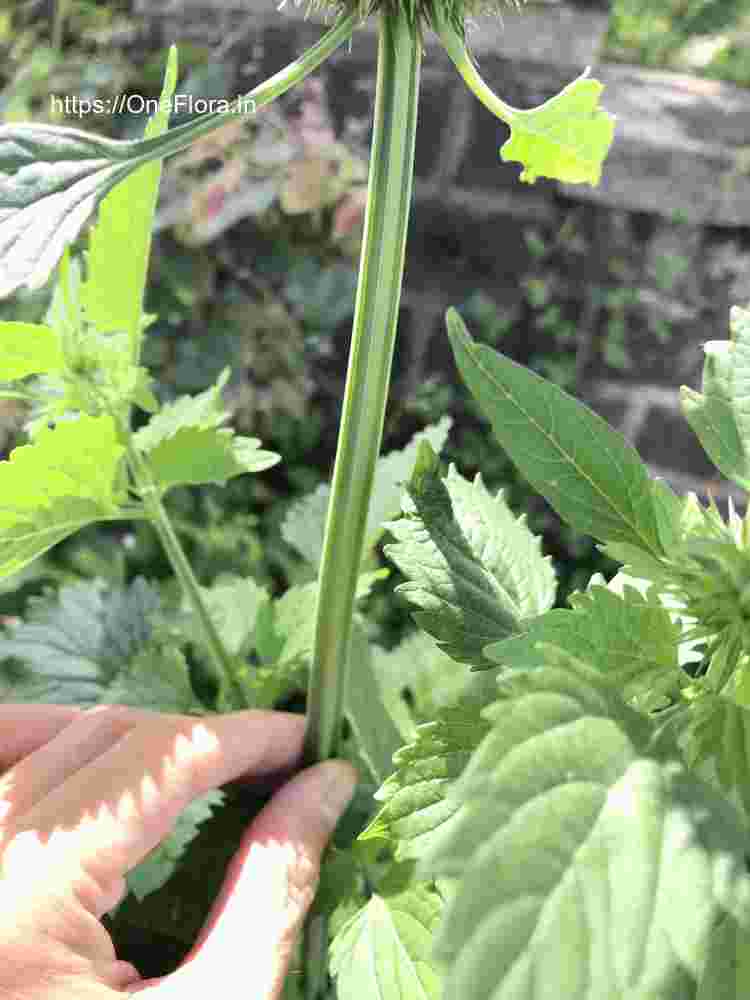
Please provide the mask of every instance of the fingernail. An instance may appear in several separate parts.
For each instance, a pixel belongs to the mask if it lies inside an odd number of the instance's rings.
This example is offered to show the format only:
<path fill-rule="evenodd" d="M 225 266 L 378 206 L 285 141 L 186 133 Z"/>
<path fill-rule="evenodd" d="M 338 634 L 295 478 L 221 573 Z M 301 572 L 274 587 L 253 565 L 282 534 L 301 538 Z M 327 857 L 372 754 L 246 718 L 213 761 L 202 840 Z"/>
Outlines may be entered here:
<path fill-rule="evenodd" d="M 352 768 L 343 763 L 334 762 L 327 762 L 325 766 L 326 774 L 325 783 L 322 797 L 330 823 L 334 828 L 352 799 L 357 786 L 358 778 Z"/>

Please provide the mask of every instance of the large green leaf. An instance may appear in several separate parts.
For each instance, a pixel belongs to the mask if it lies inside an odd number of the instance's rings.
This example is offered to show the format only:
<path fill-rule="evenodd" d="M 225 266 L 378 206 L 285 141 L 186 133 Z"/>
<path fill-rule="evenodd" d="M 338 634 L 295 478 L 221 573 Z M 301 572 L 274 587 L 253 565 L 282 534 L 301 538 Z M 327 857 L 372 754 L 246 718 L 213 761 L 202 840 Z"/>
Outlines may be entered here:
<path fill-rule="evenodd" d="M 398 514 L 403 486 L 411 475 L 420 442 L 427 441 L 438 454 L 444 445 L 452 422 L 449 417 L 444 417 L 436 424 L 416 433 L 404 449 L 391 451 L 377 461 L 368 511 L 364 548 L 365 554 L 374 547 L 383 532 L 387 519 Z M 313 566 L 318 567 L 322 556 L 326 516 L 330 494 L 330 484 L 322 483 L 312 492 L 290 506 L 282 526 L 282 534 L 285 540 L 304 556 Z"/>
<path fill-rule="evenodd" d="M 625 586 L 621 596 L 605 586 L 591 586 L 586 592 L 570 595 L 572 610 L 554 609 L 532 621 L 524 634 L 492 645 L 485 649 L 485 655 L 493 662 L 504 667 L 525 670 L 534 669 L 544 662 L 538 647 L 539 643 L 552 644 L 581 659 L 615 681 L 622 696 L 636 708 L 646 712 L 662 706 L 666 695 L 680 689 L 681 676 L 677 653 L 681 632 L 663 606 L 650 602 L 633 587 Z"/>
<path fill-rule="evenodd" d="M 716 922 L 726 913 L 750 929 L 750 880 L 745 869 L 746 836 L 735 811 L 716 792 L 688 772 L 675 747 L 663 737 L 655 743 L 652 723 L 621 701 L 612 684 L 572 658 L 559 653 L 557 666 L 508 675 L 499 681 L 499 702 L 484 712 L 493 726 L 454 788 L 461 810 L 418 868 L 418 875 L 443 874 L 462 879 L 436 939 L 436 956 L 450 961 L 444 1000 L 563 997 L 567 1000 L 652 1000 L 664 997 L 692 997 L 706 962 Z"/>
<path fill-rule="evenodd" d="M 413 616 L 416 623 L 436 639 L 440 647 L 454 659 L 483 670 L 491 666 L 481 652 L 487 644 L 521 631 L 523 621 L 547 610 L 555 599 L 555 575 L 549 559 L 540 554 L 541 541 L 527 529 L 524 516 L 516 520 L 499 493 L 495 498 L 487 491 L 479 475 L 472 484 L 451 467 L 445 480 L 440 478 L 438 462 L 427 443 L 422 444 L 403 506 L 406 517 L 386 525 L 398 543 L 385 546 L 385 554 L 393 560 L 409 581 L 396 588 L 417 610 Z"/>
<path fill-rule="evenodd" d="M 599 416 L 554 385 L 488 347 L 472 341 L 459 314 L 453 308 L 447 313 L 448 332 L 460 374 L 491 424 L 496 438 L 532 486 L 543 494 L 556 511 L 574 529 L 605 541 L 628 543 L 659 557 L 662 553 L 658 519 L 647 470 L 633 448 Z"/>
<path fill-rule="evenodd" d="M 364 905 L 339 931 L 330 946 L 330 970 L 336 981 L 338 1000 L 440 1000 L 442 993 L 442 970 L 431 956 L 432 937 L 444 907 L 443 897 L 432 886 L 414 883 L 411 878 L 413 865 L 399 865 Z"/>
<path fill-rule="evenodd" d="M 118 468 L 124 452 L 111 417 L 93 417 L 82 415 L 76 420 L 60 422 L 54 429 L 43 427 L 31 445 L 20 446 L 11 452 L 9 460 L 0 462 L 0 577 L 12 574 L 65 538 L 91 522 L 125 516 L 118 506 L 123 499 L 117 488 Z"/>
<path fill-rule="evenodd" d="M 701 394 L 686 387 L 681 388 L 681 402 L 683 413 L 708 455 L 723 474 L 736 482 L 744 489 L 750 489 L 750 311 L 734 307 L 731 313 L 732 341 L 711 341 L 704 345 L 705 356 Z"/>
<path fill-rule="evenodd" d="M 457 812 L 460 804 L 447 793 L 463 771 L 471 756 L 491 727 L 480 715 L 490 699 L 465 696 L 454 706 L 441 710 L 435 721 L 418 726 L 414 742 L 398 750 L 394 757 L 395 771 L 375 795 L 375 799 L 384 804 L 365 830 L 358 837 L 359 842 L 383 839 L 390 841 L 399 860 L 418 859 L 425 853 Z"/>

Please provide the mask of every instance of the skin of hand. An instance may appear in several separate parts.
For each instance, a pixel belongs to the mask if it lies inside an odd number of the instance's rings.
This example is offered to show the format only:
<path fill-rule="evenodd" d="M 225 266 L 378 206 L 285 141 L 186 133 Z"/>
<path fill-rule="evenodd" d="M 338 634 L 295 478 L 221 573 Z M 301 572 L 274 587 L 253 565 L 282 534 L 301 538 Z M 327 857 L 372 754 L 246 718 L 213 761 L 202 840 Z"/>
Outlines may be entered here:
<path fill-rule="evenodd" d="M 0 704 L 0 1000 L 101 1000 L 144 993 L 158 1000 L 181 1000 L 221 989 L 221 997 L 252 996 L 254 1000 L 279 1000 L 297 936 L 317 889 L 321 856 L 356 787 L 357 770 L 344 760 L 328 761 L 297 772 L 303 747 L 304 717 L 284 712 L 254 710 L 200 717 L 164 714 L 108 704 L 91 709 L 58 705 Z M 126 894 L 125 875 L 168 835 L 178 815 L 194 799 L 230 781 L 278 790 L 249 826 L 227 870 L 222 889 L 190 953 L 170 976 L 143 981 L 132 964 L 117 959 L 113 944 L 100 919 Z"/>

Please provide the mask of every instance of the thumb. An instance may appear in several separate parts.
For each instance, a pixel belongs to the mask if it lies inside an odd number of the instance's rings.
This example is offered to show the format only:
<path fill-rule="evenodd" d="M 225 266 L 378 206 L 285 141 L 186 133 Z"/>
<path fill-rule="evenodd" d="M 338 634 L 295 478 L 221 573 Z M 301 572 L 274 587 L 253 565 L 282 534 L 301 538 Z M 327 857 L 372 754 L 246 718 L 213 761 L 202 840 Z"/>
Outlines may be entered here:
<path fill-rule="evenodd" d="M 161 982 L 154 992 L 161 998 L 172 996 L 170 987 L 175 987 L 175 997 L 189 995 L 183 991 L 223 983 L 222 996 L 229 1000 L 251 995 L 259 1000 L 276 1000 L 280 996 L 296 939 L 315 895 L 319 878 L 321 857 L 339 819 L 353 795 L 357 781 L 357 770 L 344 760 L 326 761 L 303 770 L 281 787 L 248 828 L 227 870 L 223 886 L 193 947 L 178 970 Z"/>

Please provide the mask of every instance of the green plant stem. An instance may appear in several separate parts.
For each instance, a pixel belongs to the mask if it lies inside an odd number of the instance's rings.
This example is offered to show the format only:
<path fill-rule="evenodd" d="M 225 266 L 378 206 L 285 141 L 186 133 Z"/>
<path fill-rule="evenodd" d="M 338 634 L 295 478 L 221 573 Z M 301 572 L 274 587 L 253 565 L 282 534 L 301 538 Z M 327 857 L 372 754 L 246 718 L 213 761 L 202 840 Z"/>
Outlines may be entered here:
<path fill-rule="evenodd" d="M 337 755 L 355 596 L 375 467 L 380 449 L 397 325 L 412 188 L 421 58 L 421 44 L 402 10 L 395 8 L 381 12 L 374 125 L 369 172 L 368 197 L 348 369 L 319 580 L 315 640 L 308 692 L 303 764 L 311 764 Z M 314 907 L 306 923 L 303 956 L 306 1000 L 316 999 L 325 983 L 328 934 L 326 917 Z"/>
<path fill-rule="evenodd" d="M 442 18 L 440 4 L 435 4 L 435 27 L 449 56 L 469 88 L 481 103 L 494 115 L 509 124 L 518 114 L 525 114 L 522 110 L 514 108 L 503 101 L 493 92 L 480 75 L 466 47 L 465 43 L 447 18 Z"/>
<path fill-rule="evenodd" d="M 323 37 L 300 57 L 246 94 L 236 98 L 229 109 L 216 112 L 208 112 L 197 117 L 192 121 L 170 130 L 163 135 L 137 141 L 122 142 L 126 158 L 141 157 L 147 162 L 157 157 L 166 157 L 189 147 L 198 138 L 215 130 L 234 118 L 248 116 L 248 106 L 252 103 L 252 111 L 257 111 L 298 84 L 317 68 L 333 51 L 350 38 L 361 19 L 358 14 L 352 13 L 341 17 Z"/>
<path fill-rule="evenodd" d="M 234 704 L 239 708 L 251 707 L 241 685 L 237 679 L 231 658 L 227 652 L 213 623 L 200 593 L 199 585 L 162 502 L 159 490 L 155 484 L 146 463 L 133 446 L 129 445 L 127 452 L 128 462 L 137 488 L 149 518 L 155 529 L 175 574 L 200 624 L 207 652 L 218 677 L 224 680 L 225 689 L 232 692 Z"/>

